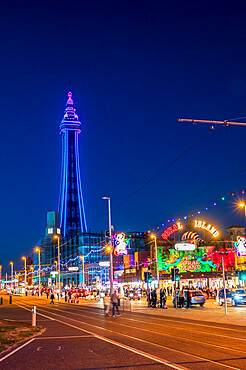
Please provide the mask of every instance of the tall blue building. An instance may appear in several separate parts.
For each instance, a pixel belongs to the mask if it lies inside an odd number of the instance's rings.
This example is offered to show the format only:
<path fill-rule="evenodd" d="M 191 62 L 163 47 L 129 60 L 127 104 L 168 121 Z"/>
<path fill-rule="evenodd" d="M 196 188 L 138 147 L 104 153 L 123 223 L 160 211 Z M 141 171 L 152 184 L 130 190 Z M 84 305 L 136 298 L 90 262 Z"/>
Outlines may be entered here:
<path fill-rule="evenodd" d="M 75 110 L 71 92 L 69 92 L 65 112 L 60 125 L 60 132 L 62 139 L 62 163 L 61 176 L 60 193 L 58 210 L 60 214 L 60 226 L 63 236 L 71 235 L 78 232 L 87 232 L 87 226 L 84 207 L 80 172 L 79 149 L 79 135 L 81 131 L 81 123 L 79 120 Z"/>
<path fill-rule="evenodd" d="M 61 274 L 61 281 L 63 286 L 70 285 L 79 285 L 83 282 L 82 265 L 81 257 L 84 256 L 85 270 L 85 281 L 87 285 L 92 285 L 99 280 L 102 282 L 108 280 L 108 269 L 101 265 L 100 262 L 108 260 L 108 256 L 104 253 L 103 247 L 105 238 L 103 232 L 98 233 L 94 233 L 87 229 L 84 205 L 83 200 L 81 180 L 79 154 L 79 135 L 81 131 L 81 124 L 75 110 L 71 92 L 69 92 L 65 110 L 60 126 L 60 133 L 62 140 L 62 158 L 60 192 L 58 210 L 60 212 L 48 212 L 45 236 L 38 244 L 41 250 L 41 264 L 47 272 L 42 275 L 42 281 L 45 286 L 52 280 L 53 285 L 55 280 L 51 273 L 49 268 L 53 269 L 58 259 L 58 252 L 56 235 L 60 236 Z M 37 254 L 34 252 L 34 265 L 38 268 Z"/>

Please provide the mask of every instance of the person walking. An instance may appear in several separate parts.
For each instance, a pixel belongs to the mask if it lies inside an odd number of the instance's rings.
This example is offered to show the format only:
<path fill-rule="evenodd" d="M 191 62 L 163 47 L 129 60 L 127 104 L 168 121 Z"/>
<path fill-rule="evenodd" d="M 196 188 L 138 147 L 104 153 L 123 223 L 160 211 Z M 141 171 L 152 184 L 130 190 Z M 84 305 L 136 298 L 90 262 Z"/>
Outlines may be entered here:
<path fill-rule="evenodd" d="M 118 298 L 119 298 L 115 290 L 111 297 L 111 301 L 113 305 L 112 312 L 112 316 L 115 317 L 115 307 L 119 316 L 120 316 L 120 312 L 118 306 Z"/>
<path fill-rule="evenodd" d="M 184 305 L 185 297 L 184 289 L 183 287 L 180 293 L 179 300 L 180 298 L 180 308 L 183 309 L 184 309 Z"/>
<path fill-rule="evenodd" d="M 51 300 L 50 304 L 54 304 L 54 297 L 55 299 L 53 292 L 52 292 L 50 297 L 51 299 Z"/>
<path fill-rule="evenodd" d="M 190 307 L 190 302 L 191 300 L 189 288 L 188 288 L 187 292 L 187 296 L 186 307 L 188 310 Z"/>
<path fill-rule="evenodd" d="M 157 298 L 157 294 L 155 288 L 152 293 L 152 297 L 153 307 L 156 308 Z"/>
<path fill-rule="evenodd" d="M 163 308 L 163 298 L 164 292 L 161 288 L 160 290 L 160 308 Z"/>
<path fill-rule="evenodd" d="M 107 293 L 104 298 L 104 305 L 105 315 L 108 316 L 109 316 L 110 299 L 110 297 L 108 293 Z"/>

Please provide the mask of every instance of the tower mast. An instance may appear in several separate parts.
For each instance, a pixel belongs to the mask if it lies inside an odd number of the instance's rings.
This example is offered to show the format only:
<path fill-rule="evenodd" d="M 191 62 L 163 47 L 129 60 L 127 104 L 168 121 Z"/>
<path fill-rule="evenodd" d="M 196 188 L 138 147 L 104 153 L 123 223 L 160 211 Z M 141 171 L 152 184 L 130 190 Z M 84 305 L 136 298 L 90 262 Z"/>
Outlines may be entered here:
<path fill-rule="evenodd" d="M 81 123 L 78 118 L 72 97 L 72 94 L 69 90 L 68 94 L 68 98 L 63 118 L 60 125 L 60 133 L 62 140 L 62 159 L 61 178 L 59 204 L 58 209 L 60 213 L 60 227 L 62 230 L 63 236 L 67 236 L 79 231 L 82 232 L 87 232 L 87 226 L 84 207 L 80 172 L 79 149 L 79 143 L 78 138 L 81 131 Z"/>

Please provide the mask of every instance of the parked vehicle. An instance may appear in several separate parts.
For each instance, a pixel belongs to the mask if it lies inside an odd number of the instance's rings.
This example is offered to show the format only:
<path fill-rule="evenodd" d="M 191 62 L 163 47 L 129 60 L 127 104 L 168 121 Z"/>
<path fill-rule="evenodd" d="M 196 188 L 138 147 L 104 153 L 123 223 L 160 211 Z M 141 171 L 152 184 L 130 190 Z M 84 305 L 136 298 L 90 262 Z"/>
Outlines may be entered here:
<path fill-rule="evenodd" d="M 185 298 L 185 303 L 187 300 L 187 295 L 189 292 L 190 298 L 190 305 L 195 305 L 199 304 L 202 308 L 205 302 L 205 298 L 203 293 L 199 290 L 184 290 Z M 179 296 L 180 292 L 181 291 L 177 290 L 177 304 L 179 307 Z M 172 299 L 174 307 L 175 307 L 175 292 L 173 295 L 173 299 Z"/>
<path fill-rule="evenodd" d="M 230 304 L 235 307 L 235 306 L 240 305 L 246 305 L 246 295 L 244 289 L 226 289 L 226 298 L 227 304 Z M 217 297 L 217 301 L 220 306 L 221 306 L 225 303 L 224 294 L 224 289 L 220 290 L 218 295 Z"/>
<path fill-rule="evenodd" d="M 133 290 L 129 290 L 125 295 L 125 297 L 129 298 L 131 300 L 140 300 L 140 294 L 142 294 L 137 292 L 139 291 Z"/>

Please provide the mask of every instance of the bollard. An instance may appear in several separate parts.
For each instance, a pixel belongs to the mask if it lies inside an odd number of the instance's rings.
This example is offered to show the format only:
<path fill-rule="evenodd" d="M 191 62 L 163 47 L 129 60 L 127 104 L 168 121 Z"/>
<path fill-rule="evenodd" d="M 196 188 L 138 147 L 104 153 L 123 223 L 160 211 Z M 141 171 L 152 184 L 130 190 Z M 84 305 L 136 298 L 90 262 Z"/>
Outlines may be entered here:
<path fill-rule="evenodd" d="M 1 297 L 1 305 L 3 305 L 3 297 Z"/>
<path fill-rule="evenodd" d="M 33 306 L 32 309 L 32 325 L 33 327 L 36 326 L 36 306 Z"/>
<path fill-rule="evenodd" d="M 10 295 L 9 302 L 9 304 L 12 304 L 12 295 Z"/>

